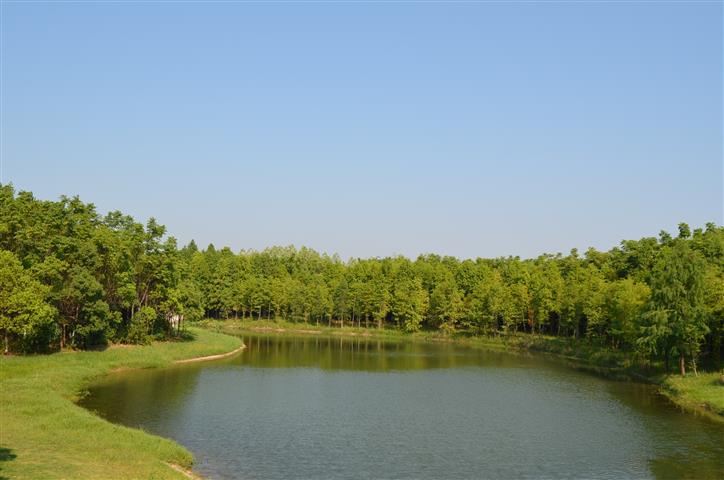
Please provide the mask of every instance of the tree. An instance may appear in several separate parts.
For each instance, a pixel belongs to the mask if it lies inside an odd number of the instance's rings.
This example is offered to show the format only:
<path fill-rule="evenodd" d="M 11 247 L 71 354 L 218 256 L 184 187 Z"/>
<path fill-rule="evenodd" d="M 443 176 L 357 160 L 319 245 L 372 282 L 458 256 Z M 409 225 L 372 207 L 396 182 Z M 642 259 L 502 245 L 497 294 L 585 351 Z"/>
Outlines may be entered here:
<path fill-rule="evenodd" d="M 437 285 L 430 296 L 429 305 L 431 324 L 434 328 L 440 328 L 445 331 L 450 332 L 456 330 L 456 325 L 462 316 L 464 304 L 462 294 L 452 278 L 448 278 Z"/>
<path fill-rule="evenodd" d="M 379 275 L 371 282 L 371 293 L 372 315 L 377 324 L 377 328 L 381 329 L 390 309 L 391 296 L 389 290 L 389 288 L 383 276 Z"/>
<path fill-rule="evenodd" d="M 475 325 L 480 331 L 486 333 L 497 332 L 499 321 L 502 321 L 505 326 L 506 318 L 511 320 L 515 315 L 510 296 L 510 291 L 504 283 L 500 274 L 496 271 L 490 273 L 486 278 L 478 283 L 473 289 L 469 297 L 468 317 L 471 325 Z"/>
<path fill-rule="evenodd" d="M 157 317 L 156 311 L 150 307 L 144 306 L 139 309 L 134 316 L 131 322 L 127 336 L 127 340 L 129 343 L 142 344 L 148 343 L 150 335 Z"/>
<path fill-rule="evenodd" d="M 395 285 L 391 308 L 393 315 L 406 331 L 411 332 L 418 331 L 429 302 L 427 293 L 422 285 L 422 281 L 418 278 L 401 278 Z"/>
<path fill-rule="evenodd" d="M 113 337 L 120 324 L 121 316 L 120 312 L 112 312 L 108 304 L 105 300 L 105 293 L 100 283 L 90 271 L 77 264 L 64 270 L 62 274 L 63 281 L 57 296 L 61 334 L 60 340 L 62 348 L 69 344 L 74 347 L 87 348 L 92 346 L 105 344 L 109 338 Z"/>
<path fill-rule="evenodd" d="M 563 286 L 563 281 L 557 265 L 545 256 L 537 259 L 535 263 L 531 265 L 529 289 L 531 298 L 531 308 L 529 312 L 529 323 L 532 333 L 536 332 L 540 333 L 542 329 L 548 326 L 550 320 L 551 314 L 560 312 L 560 301 L 559 296 Z"/>
<path fill-rule="evenodd" d="M 691 235 L 691 230 L 688 224 L 682 222 L 678 224 L 679 233 L 678 238 L 681 239 L 688 239 Z"/>
<path fill-rule="evenodd" d="M 707 324 L 710 334 L 710 345 L 712 358 L 717 365 L 721 362 L 721 354 L 724 337 L 724 271 L 713 266 L 710 266 L 705 277 L 705 296 Z"/>
<path fill-rule="evenodd" d="M 650 288 L 646 285 L 629 278 L 609 283 L 606 293 L 606 314 L 610 321 L 609 334 L 614 347 L 619 348 L 623 345 L 634 346 L 638 335 L 639 321 L 650 295 Z"/>
<path fill-rule="evenodd" d="M 600 271 L 590 264 L 585 270 L 583 287 L 582 304 L 582 312 L 586 320 L 586 336 L 603 338 L 608 330 L 607 319 L 605 314 L 606 288 L 606 283 Z"/>
<path fill-rule="evenodd" d="M 15 255 L 11 252 L 0 250 L 0 310 L 0 329 L 3 333 L 4 347 L 4 354 L 9 353 L 11 336 L 19 339 L 24 350 L 30 349 L 34 346 L 44 350 L 56 335 L 56 331 L 54 322 L 56 313 L 55 309 L 45 301 L 48 289 L 37 281 L 31 278 L 28 272 L 24 269 Z"/>
<path fill-rule="evenodd" d="M 696 358 L 705 335 L 708 331 L 705 319 L 704 275 L 705 264 L 701 256 L 690 248 L 688 244 L 679 239 L 662 249 L 661 254 L 652 272 L 651 295 L 639 344 L 649 351 L 655 353 L 662 352 L 667 362 L 670 354 L 678 356 L 680 373 L 686 375 L 686 358 L 691 359 L 696 373 Z"/>

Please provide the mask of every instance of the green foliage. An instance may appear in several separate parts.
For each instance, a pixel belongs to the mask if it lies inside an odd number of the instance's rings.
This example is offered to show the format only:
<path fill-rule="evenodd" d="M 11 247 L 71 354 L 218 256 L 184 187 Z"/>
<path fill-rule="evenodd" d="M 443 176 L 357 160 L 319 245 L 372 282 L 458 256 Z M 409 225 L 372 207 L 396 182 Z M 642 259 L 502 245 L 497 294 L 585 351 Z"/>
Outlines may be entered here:
<path fill-rule="evenodd" d="M 0 316 L 0 331 L 3 335 L 5 353 L 9 351 L 11 336 L 15 339 L 20 350 L 24 351 L 43 350 L 44 345 L 43 341 L 53 337 L 55 333 L 55 326 L 54 321 L 56 313 L 55 309 L 45 301 L 48 289 L 39 282 L 33 279 L 20 263 L 13 253 L 0 249 Z"/>
<path fill-rule="evenodd" d="M 395 283 L 391 309 L 393 315 L 407 332 L 414 332 L 419 330 L 423 317 L 428 305 L 428 294 L 422 286 L 422 281 L 418 278 L 402 278 Z"/>
<path fill-rule="evenodd" d="M 614 347 L 626 346 L 630 347 L 634 346 L 638 335 L 639 320 L 650 295 L 650 288 L 645 284 L 637 282 L 629 278 L 609 282 L 605 298 L 606 316 L 610 320 L 609 333 Z"/>
<path fill-rule="evenodd" d="M 157 316 L 155 311 L 153 308 L 144 306 L 139 309 L 131 319 L 131 320 L 126 338 L 127 343 L 140 344 L 150 343 L 150 339 Z"/>
<path fill-rule="evenodd" d="M 685 359 L 689 358 L 695 361 L 705 336 L 709 330 L 705 317 L 706 309 L 704 286 L 705 262 L 699 253 L 694 251 L 680 238 L 663 247 L 652 274 L 651 295 L 639 343 L 644 349 L 652 353 L 661 353 L 667 360 L 669 355 L 678 355 L 682 376 L 685 372 Z"/>
<path fill-rule="evenodd" d="M 92 204 L 64 197 L 57 202 L 38 201 L 28 192 L 15 193 L 10 186 L 0 186 L 0 248 L 12 253 L 24 274 L 34 281 L 26 294 L 40 301 L 26 301 L 27 309 L 36 308 L 37 314 L 4 314 L 5 330 L 14 349 L 39 350 L 56 346 L 87 348 L 110 340 L 143 343 L 156 336 L 172 334 L 166 319 L 180 314 L 190 321 L 205 317 L 287 321 L 326 326 L 395 328 L 406 331 L 457 332 L 493 335 L 518 332 L 569 337 L 658 360 L 678 359 L 695 365 L 698 360 L 720 366 L 724 331 L 724 229 L 713 224 L 694 230 L 680 223 L 677 238 L 663 231 L 658 239 L 627 240 L 606 253 L 589 248 L 583 257 L 574 248 L 569 255 L 543 255 L 535 259 L 508 258 L 464 260 L 430 254 L 412 260 L 402 257 L 342 260 L 306 248 L 274 247 L 261 251 L 235 251 L 210 245 L 202 251 L 193 241 L 181 249 L 153 218 L 145 226 L 116 211 L 100 218 Z M 43 302 L 52 309 L 43 313 Z"/>
<path fill-rule="evenodd" d="M 500 275 L 497 271 L 488 274 L 483 281 L 476 283 L 469 296 L 467 316 L 469 325 L 484 333 L 496 332 L 500 320 L 502 319 L 504 325 L 514 323 L 515 313 L 511 289 L 507 288 Z"/>
<path fill-rule="evenodd" d="M 455 330 L 458 322 L 463 314 L 464 305 L 462 292 L 458 288 L 456 284 L 452 278 L 448 278 L 435 286 L 430 297 L 430 309 L 431 326 L 450 332 Z"/>
<path fill-rule="evenodd" d="M 59 202 L 39 201 L 27 192 L 15 193 L 11 185 L 0 185 L 0 250 L 5 250 L 0 267 L 7 275 L 18 279 L 15 283 L 3 285 L 0 292 L 6 310 L 3 333 L 15 351 L 42 351 L 59 347 L 87 348 L 113 341 L 126 340 L 141 341 L 139 337 L 144 330 L 131 322 L 135 312 L 144 307 L 154 308 L 161 313 L 184 313 L 187 308 L 192 316 L 200 317 L 202 312 L 200 295 L 189 282 L 190 274 L 188 270 L 180 272 L 179 254 L 174 238 L 164 238 L 165 228 L 152 219 L 144 226 L 119 212 L 112 212 L 103 217 L 97 214 L 93 205 L 84 203 L 77 198 L 62 197 Z M 155 322 L 147 335 L 167 331 L 162 322 Z M 19 303 L 21 296 L 23 307 L 13 307 L 9 302 Z"/>

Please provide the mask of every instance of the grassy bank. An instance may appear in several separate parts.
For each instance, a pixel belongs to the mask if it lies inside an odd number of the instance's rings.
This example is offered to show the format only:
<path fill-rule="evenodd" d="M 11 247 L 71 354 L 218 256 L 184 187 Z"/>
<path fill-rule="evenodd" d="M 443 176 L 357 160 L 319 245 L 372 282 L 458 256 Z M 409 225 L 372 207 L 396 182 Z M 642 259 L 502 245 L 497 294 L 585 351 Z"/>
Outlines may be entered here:
<path fill-rule="evenodd" d="M 701 373 L 697 376 L 689 375 L 685 377 L 670 375 L 661 380 L 663 393 L 683 408 L 697 412 L 704 411 L 724 422 L 724 380 L 724 374 L 716 372 Z"/>
<path fill-rule="evenodd" d="M 701 373 L 697 376 L 690 373 L 685 378 L 675 374 L 665 374 L 661 365 L 645 362 L 623 352 L 602 348 L 584 341 L 567 338 L 539 335 L 519 334 L 491 337 L 486 336 L 446 335 L 439 332 L 420 332 L 409 334 L 399 330 L 356 327 L 350 326 L 342 328 L 323 325 L 293 323 L 283 321 L 245 320 L 205 320 L 202 324 L 205 328 L 231 334 L 241 334 L 247 332 L 293 335 L 306 334 L 360 336 L 372 338 L 454 342 L 471 346 L 504 350 L 531 351 L 549 354 L 570 361 L 577 367 L 612 378 L 631 379 L 658 384 L 662 393 L 684 410 L 724 423 L 724 385 L 721 381 L 722 373 Z"/>
<path fill-rule="evenodd" d="M 189 331 L 191 338 L 184 341 L 162 342 L 147 346 L 114 346 L 99 352 L 71 352 L 23 357 L 2 357 L 0 361 L 0 478 L 25 479 L 122 479 L 172 479 L 187 478 L 183 471 L 172 468 L 169 464 L 189 469 L 193 460 L 191 453 L 173 441 L 107 422 L 75 404 L 87 385 L 95 379 L 115 370 L 130 368 L 149 368 L 166 366 L 178 360 L 220 354 L 240 348 L 241 340 L 237 338 L 192 327 Z"/>
<path fill-rule="evenodd" d="M 660 392 L 680 408 L 688 412 L 706 417 L 720 423 L 724 423 L 724 382 L 722 382 L 723 372 L 700 372 L 697 376 L 690 372 L 684 377 L 675 373 L 666 373 L 660 363 L 652 364 L 636 358 L 622 352 L 603 349 L 584 342 L 553 337 L 521 335 L 507 341 L 517 348 L 548 353 L 565 358 L 586 369 L 612 378 L 631 379 L 657 384 Z"/>
<path fill-rule="evenodd" d="M 293 336 L 303 334 L 324 335 L 361 336 L 369 338 L 404 339 L 416 339 L 450 341 L 452 337 L 436 332 L 425 332 L 407 333 L 400 330 L 387 328 L 382 329 L 351 326 L 339 327 L 335 326 L 331 327 L 325 324 L 309 324 L 289 322 L 281 319 L 275 320 L 261 320 L 235 319 L 223 320 L 207 319 L 195 324 L 208 330 L 230 334 L 240 334 L 252 332 L 257 333 L 270 333 Z"/>

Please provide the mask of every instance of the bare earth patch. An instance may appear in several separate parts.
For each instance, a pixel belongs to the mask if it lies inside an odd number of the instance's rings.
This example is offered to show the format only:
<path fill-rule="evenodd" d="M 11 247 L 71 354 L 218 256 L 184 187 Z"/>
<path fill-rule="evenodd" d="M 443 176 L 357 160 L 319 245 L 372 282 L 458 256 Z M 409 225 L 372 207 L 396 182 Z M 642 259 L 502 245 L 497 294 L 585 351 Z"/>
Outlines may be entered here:
<path fill-rule="evenodd" d="M 321 334 L 322 332 L 321 330 L 299 329 L 286 329 L 282 328 L 262 327 L 252 327 L 251 330 L 261 332 L 268 332 L 272 331 L 278 333 L 290 332 L 291 333 L 316 334 Z"/>
<path fill-rule="evenodd" d="M 177 360 L 173 363 L 179 364 L 213 360 L 225 358 L 236 354 L 240 352 L 246 348 L 246 345 L 243 345 L 238 348 L 230 352 L 221 354 L 199 357 L 181 360 Z"/>
<path fill-rule="evenodd" d="M 184 468 L 179 465 L 166 462 L 162 462 L 174 470 L 182 474 L 188 478 L 194 480 L 203 480 L 203 477 L 198 476 L 190 470 Z"/>

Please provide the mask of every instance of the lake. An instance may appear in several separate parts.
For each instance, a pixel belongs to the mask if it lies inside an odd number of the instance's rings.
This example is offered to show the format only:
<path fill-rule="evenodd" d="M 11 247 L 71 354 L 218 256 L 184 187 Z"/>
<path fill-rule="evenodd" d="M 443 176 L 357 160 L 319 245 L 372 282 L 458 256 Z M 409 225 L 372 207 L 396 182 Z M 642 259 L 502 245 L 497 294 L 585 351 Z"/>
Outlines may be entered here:
<path fill-rule="evenodd" d="M 724 478 L 724 427 L 679 411 L 647 385 L 607 380 L 575 370 L 545 356 L 511 354 L 444 343 L 389 342 L 352 337 L 293 337 L 257 335 L 243 337 L 248 349 L 230 359 L 151 370 L 119 372 L 94 385 L 81 404 L 111 421 L 142 429 L 177 440 L 196 455 L 195 470 L 209 479 L 365 478 L 424 479 L 511 478 Z"/>

